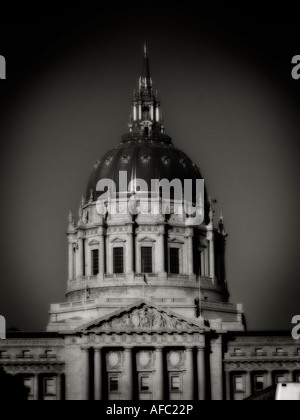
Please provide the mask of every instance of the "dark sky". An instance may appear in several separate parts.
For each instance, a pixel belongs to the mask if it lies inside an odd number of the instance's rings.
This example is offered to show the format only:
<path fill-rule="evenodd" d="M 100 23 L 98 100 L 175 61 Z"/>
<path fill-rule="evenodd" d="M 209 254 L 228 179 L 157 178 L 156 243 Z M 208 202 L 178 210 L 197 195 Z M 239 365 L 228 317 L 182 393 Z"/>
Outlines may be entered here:
<path fill-rule="evenodd" d="M 27 330 L 45 330 L 50 303 L 64 302 L 67 276 L 67 242 L 66 233 L 70 208 L 76 213 L 94 163 L 109 149 L 119 142 L 122 134 L 126 133 L 132 95 L 142 66 L 143 41 L 148 40 L 152 73 L 155 85 L 160 92 L 167 134 L 171 136 L 175 144 L 185 152 L 198 164 L 210 195 L 218 200 L 215 208 L 217 218 L 223 210 L 228 233 L 227 262 L 227 276 L 232 302 L 243 303 L 249 330 L 289 329 L 292 316 L 300 314 L 299 235 L 300 230 L 299 195 L 300 81 L 291 79 L 292 57 L 300 53 L 299 28 L 294 11 L 237 8 L 212 10 L 204 6 L 196 10 L 188 3 L 180 7 L 167 5 L 163 7 L 154 2 L 141 8 L 134 2 L 116 12 L 112 9 L 99 10 L 83 2 L 80 7 L 69 3 L 59 9 L 48 7 L 33 12 L 27 6 L 17 12 L 1 9 L 0 52 L 7 59 L 7 80 L 0 80 L 0 171 L 1 177 L 0 240 L 0 314 L 6 316 L 8 325 Z"/>

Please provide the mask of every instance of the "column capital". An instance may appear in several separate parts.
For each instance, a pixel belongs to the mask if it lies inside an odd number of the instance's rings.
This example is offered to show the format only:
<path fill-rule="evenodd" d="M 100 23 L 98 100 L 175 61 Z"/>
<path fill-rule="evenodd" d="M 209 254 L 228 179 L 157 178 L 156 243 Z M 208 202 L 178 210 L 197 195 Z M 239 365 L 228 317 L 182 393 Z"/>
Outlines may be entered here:
<path fill-rule="evenodd" d="M 192 352 L 194 349 L 194 347 L 188 346 L 189 347 L 185 347 L 185 350 L 189 352 Z"/>
<path fill-rule="evenodd" d="M 134 347 L 124 347 L 124 351 L 127 352 L 132 352 L 133 348 Z"/>
<path fill-rule="evenodd" d="M 103 350 L 103 348 L 101 347 L 94 347 L 94 352 L 102 352 Z"/>
<path fill-rule="evenodd" d="M 155 347 L 155 352 L 163 352 L 163 347 Z"/>

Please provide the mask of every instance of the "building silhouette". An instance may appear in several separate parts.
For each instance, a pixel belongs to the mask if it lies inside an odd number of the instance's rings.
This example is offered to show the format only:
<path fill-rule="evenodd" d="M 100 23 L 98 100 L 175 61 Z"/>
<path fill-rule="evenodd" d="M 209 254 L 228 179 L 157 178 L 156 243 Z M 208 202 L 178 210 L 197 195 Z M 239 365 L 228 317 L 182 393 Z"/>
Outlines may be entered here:
<path fill-rule="evenodd" d="M 7 390 L 6 384 L 10 384 L 10 394 L 15 399 L 52 400 L 234 400 L 272 396 L 272 388 L 278 381 L 300 381 L 300 347 L 287 332 L 247 332 L 242 305 L 229 302 L 225 265 L 226 234 L 223 215 L 217 221 L 207 190 L 202 199 L 202 216 L 197 224 L 196 215 L 188 215 L 179 209 L 183 202 L 171 187 L 168 206 L 162 188 L 154 188 L 152 180 L 180 181 L 191 180 L 193 186 L 189 201 L 196 203 L 196 181 L 202 177 L 196 164 L 174 145 L 166 133 L 158 92 L 153 89 L 147 49 L 145 44 L 142 73 L 137 90 L 133 93 L 132 110 L 126 134 L 122 136 L 121 142 L 96 163 L 88 183 L 87 192 L 81 201 L 77 218 L 70 212 L 67 232 L 69 253 L 66 302 L 51 305 L 47 333 L 7 332 L 7 339 L 0 342 L 0 385 Z M 105 189 L 99 182 L 106 179 L 115 182 Z M 110 211 L 112 202 L 116 204 L 115 212 Z"/>

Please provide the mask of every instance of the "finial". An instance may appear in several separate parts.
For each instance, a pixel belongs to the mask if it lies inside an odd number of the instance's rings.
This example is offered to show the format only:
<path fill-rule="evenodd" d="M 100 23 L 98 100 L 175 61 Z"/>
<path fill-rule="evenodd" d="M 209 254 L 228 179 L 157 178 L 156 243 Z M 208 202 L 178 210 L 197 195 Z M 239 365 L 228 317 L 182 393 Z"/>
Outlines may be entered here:
<path fill-rule="evenodd" d="M 209 203 L 210 207 L 209 216 L 211 222 L 213 221 L 214 217 L 214 210 L 212 206 L 212 201 L 210 196 L 209 199 Z"/>
<path fill-rule="evenodd" d="M 71 210 L 70 211 L 69 216 L 69 220 L 70 228 L 74 228 L 75 226 L 75 219 L 73 214 Z"/>

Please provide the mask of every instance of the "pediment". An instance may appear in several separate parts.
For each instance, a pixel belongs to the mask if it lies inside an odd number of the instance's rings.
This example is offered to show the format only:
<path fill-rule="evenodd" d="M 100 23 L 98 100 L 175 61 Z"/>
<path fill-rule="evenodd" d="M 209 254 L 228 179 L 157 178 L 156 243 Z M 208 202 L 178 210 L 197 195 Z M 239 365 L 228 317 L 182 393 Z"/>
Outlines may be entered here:
<path fill-rule="evenodd" d="M 144 243 L 149 242 L 147 243 L 151 242 L 149 243 L 154 242 L 156 242 L 156 240 L 152 238 L 148 237 L 144 237 L 141 239 L 139 239 L 139 242 L 146 242 Z"/>
<path fill-rule="evenodd" d="M 88 244 L 90 246 L 98 245 L 97 246 L 99 245 L 99 241 L 98 241 L 94 239 L 95 240 L 91 240 Z"/>
<path fill-rule="evenodd" d="M 97 320 L 79 329 L 78 332 L 86 333 L 117 332 L 174 332 L 180 333 L 187 332 L 200 332 L 209 329 L 203 325 L 202 326 L 192 322 L 192 321 L 170 311 L 155 306 L 145 301 L 141 301 L 136 304 Z"/>
<path fill-rule="evenodd" d="M 125 240 L 120 238 L 116 238 L 112 240 L 111 243 L 124 243 L 127 241 Z"/>

